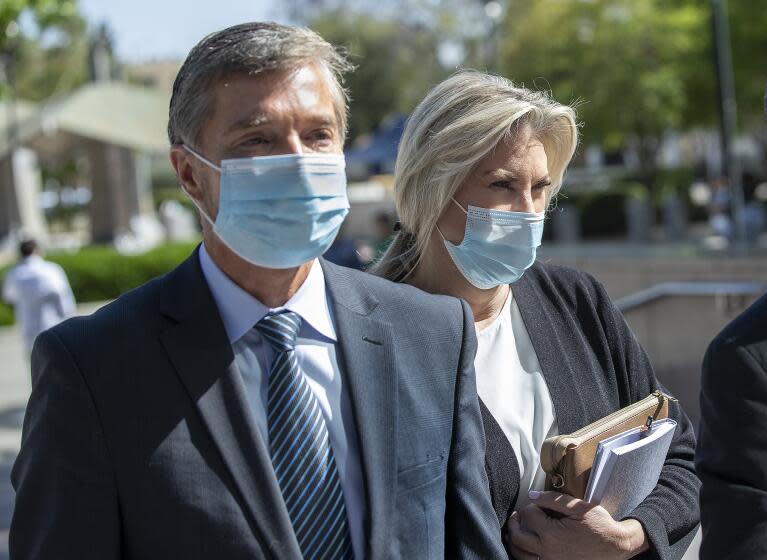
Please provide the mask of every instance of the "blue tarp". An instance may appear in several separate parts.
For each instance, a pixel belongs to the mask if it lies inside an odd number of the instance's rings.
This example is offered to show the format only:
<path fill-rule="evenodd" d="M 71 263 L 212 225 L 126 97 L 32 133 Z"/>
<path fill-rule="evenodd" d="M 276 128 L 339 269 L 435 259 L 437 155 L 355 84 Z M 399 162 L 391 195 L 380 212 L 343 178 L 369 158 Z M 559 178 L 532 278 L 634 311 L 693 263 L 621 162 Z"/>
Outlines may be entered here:
<path fill-rule="evenodd" d="M 399 115 L 383 122 L 373 134 L 369 142 L 364 146 L 349 148 L 345 153 L 346 163 L 361 164 L 373 167 L 381 167 L 395 160 L 399 143 L 406 121 L 407 117 Z"/>

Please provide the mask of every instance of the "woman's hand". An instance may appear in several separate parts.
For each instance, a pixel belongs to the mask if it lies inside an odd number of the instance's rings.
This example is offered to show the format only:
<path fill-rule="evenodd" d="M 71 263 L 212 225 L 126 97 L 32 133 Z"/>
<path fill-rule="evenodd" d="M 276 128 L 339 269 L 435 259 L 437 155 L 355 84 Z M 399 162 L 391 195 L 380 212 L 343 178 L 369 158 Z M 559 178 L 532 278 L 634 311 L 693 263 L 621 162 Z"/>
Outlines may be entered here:
<path fill-rule="evenodd" d="M 554 492 L 541 492 L 531 491 L 529 495 L 532 502 L 521 511 L 513 513 L 506 525 L 507 531 L 506 540 L 510 555 L 518 560 L 598 559 L 611 560 L 621 560 L 630 558 L 648 549 L 648 544 L 642 525 L 636 520 L 615 521 L 604 508 L 567 495 Z M 548 515 L 546 510 L 557 512 L 564 517 L 555 518 Z"/>

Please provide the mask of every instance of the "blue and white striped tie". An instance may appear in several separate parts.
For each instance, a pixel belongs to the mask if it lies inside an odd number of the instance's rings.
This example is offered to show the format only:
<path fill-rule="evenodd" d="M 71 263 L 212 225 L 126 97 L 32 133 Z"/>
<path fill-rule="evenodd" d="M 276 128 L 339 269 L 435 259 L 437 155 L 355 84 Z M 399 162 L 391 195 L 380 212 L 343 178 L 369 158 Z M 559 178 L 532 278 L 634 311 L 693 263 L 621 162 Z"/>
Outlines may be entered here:
<path fill-rule="evenodd" d="M 255 327 L 276 352 L 270 371 L 268 390 L 268 427 L 270 451 L 275 473 L 304 559 L 348 559 L 353 557 L 343 494 L 326 423 L 319 404 L 298 364 L 295 348 L 295 341 L 303 319 L 297 314 L 288 310 L 266 315 Z"/>

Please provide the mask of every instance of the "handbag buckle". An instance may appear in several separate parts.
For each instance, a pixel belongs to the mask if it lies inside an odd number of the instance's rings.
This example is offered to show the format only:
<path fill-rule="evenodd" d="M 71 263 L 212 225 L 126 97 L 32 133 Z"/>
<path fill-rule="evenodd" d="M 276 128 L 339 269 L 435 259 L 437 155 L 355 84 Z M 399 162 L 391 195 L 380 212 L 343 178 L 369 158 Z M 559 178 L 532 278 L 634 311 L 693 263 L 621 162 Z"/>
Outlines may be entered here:
<path fill-rule="evenodd" d="M 560 489 L 564 487 L 565 483 L 564 477 L 560 474 L 556 473 L 552 475 L 551 482 L 553 487 L 557 489 Z"/>

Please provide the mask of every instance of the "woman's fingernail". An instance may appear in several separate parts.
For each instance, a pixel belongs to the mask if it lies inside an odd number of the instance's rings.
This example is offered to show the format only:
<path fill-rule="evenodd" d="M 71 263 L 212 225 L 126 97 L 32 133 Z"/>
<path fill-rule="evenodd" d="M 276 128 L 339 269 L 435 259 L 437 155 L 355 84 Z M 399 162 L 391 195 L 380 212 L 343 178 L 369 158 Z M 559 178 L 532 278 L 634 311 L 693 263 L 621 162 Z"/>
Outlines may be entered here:
<path fill-rule="evenodd" d="M 534 500 L 538 499 L 540 497 L 541 493 L 541 492 L 533 490 L 530 490 L 528 494 L 529 499 Z"/>

